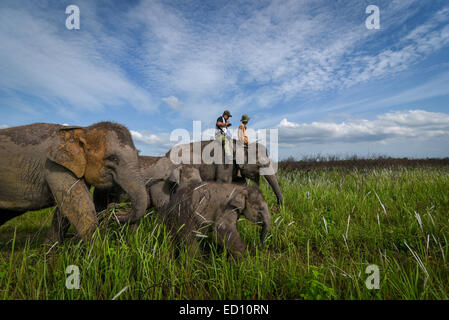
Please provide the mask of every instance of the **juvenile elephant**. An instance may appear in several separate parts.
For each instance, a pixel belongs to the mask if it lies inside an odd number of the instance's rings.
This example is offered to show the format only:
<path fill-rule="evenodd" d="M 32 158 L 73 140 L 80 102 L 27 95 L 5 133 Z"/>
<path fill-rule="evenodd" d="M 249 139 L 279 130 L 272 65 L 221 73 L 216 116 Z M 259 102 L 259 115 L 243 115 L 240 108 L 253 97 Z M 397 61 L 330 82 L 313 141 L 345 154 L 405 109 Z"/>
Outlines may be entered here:
<path fill-rule="evenodd" d="M 102 211 L 106 209 L 110 203 L 119 203 L 124 202 L 129 200 L 129 197 L 125 191 L 118 185 L 116 185 L 111 188 L 106 189 L 102 188 L 95 188 L 93 194 L 93 198 L 95 206 L 97 213 Z M 147 194 L 149 194 L 148 183 L 152 181 L 152 179 L 147 177 L 143 174 L 145 169 L 155 164 L 161 157 L 143 156 L 138 156 L 137 163 L 138 161 L 138 168 L 140 176 L 146 187 Z M 148 198 L 147 208 L 151 207 L 150 206 L 150 198 Z"/>
<path fill-rule="evenodd" d="M 201 182 L 201 178 L 198 170 L 190 165 L 176 165 L 166 157 L 139 156 L 140 173 L 146 186 L 149 199 L 148 208 L 162 209 L 169 202 L 171 194 L 178 188 L 191 183 Z M 110 203 L 119 203 L 127 200 L 126 195 L 120 187 L 116 187 L 110 190 L 94 190 L 94 200 L 97 212 L 105 210 Z"/>
<path fill-rule="evenodd" d="M 191 164 L 199 170 L 202 181 L 216 181 L 229 183 L 234 182 L 244 182 L 246 177 L 259 185 L 260 175 L 263 175 L 271 187 L 277 198 L 279 206 L 283 204 L 283 197 L 276 176 L 272 170 L 273 166 L 266 149 L 264 145 L 257 143 L 250 143 L 247 147 L 240 144 L 237 140 L 232 140 L 232 162 L 228 164 L 225 163 L 225 156 L 221 144 L 214 140 L 209 141 L 200 141 L 182 145 L 175 146 L 166 153 L 166 157 L 170 158 L 173 162 L 178 163 Z M 240 168 L 241 177 L 237 177 L 237 173 Z M 221 155 L 217 155 L 215 151 L 220 151 Z"/>
<path fill-rule="evenodd" d="M 161 157 L 157 162 L 152 165 L 145 167 L 143 167 L 141 171 L 144 178 L 147 183 L 147 187 L 151 200 L 151 206 L 158 210 L 162 209 L 169 203 L 171 195 L 178 189 L 188 185 L 188 184 L 202 182 L 201 177 L 198 169 L 197 169 L 191 165 L 175 165 L 167 157 Z"/>
<path fill-rule="evenodd" d="M 178 241 L 187 241 L 190 254 L 196 255 L 199 250 L 197 238 L 212 236 L 220 245 L 224 245 L 234 256 L 238 256 L 245 252 L 246 247 L 239 235 L 237 227 L 237 222 L 241 214 L 249 220 L 262 226 L 260 237 L 263 244 L 270 227 L 270 216 L 267 204 L 260 190 L 255 187 L 236 184 L 229 184 L 213 182 L 203 182 L 189 185 L 176 191 L 171 198 L 166 210 L 162 214 L 172 233 Z"/>
<path fill-rule="evenodd" d="M 56 214 L 49 234 L 58 242 L 60 225 L 62 219 L 72 224 L 83 239 L 88 239 L 96 228 L 97 222 L 95 207 L 89 189 L 90 185 L 100 189 L 108 189 L 118 184 L 131 198 L 132 210 L 127 214 L 118 217 L 123 222 L 134 222 L 144 215 L 148 201 L 145 185 L 139 173 L 138 156 L 129 131 L 122 125 L 109 122 L 101 122 L 88 127 L 68 126 L 40 123 L 0 130 L 0 225 L 12 218 L 31 210 L 36 210 L 56 205 L 60 214 Z"/>

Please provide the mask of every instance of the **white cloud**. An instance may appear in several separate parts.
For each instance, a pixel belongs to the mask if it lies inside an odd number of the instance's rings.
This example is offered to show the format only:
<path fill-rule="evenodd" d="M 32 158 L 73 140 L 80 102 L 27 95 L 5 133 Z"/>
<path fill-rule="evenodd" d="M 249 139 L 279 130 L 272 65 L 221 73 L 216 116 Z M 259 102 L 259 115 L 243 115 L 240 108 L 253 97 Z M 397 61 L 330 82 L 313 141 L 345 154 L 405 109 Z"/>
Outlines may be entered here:
<path fill-rule="evenodd" d="M 279 125 L 280 128 L 284 128 L 282 127 L 289 128 L 295 128 L 300 126 L 300 125 L 296 123 L 290 122 L 285 118 L 283 119 L 282 119 Z"/>
<path fill-rule="evenodd" d="M 449 115 L 443 113 L 429 112 L 421 110 L 411 110 L 407 111 L 401 111 L 380 115 L 374 120 L 368 120 L 364 119 L 344 121 L 340 123 L 330 122 L 296 123 L 290 122 L 284 118 L 278 126 L 280 143 L 286 145 L 291 145 L 307 143 L 320 144 L 326 144 L 334 142 L 343 143 L 378 142 L 382 141 L 387 142 L 392 139 L 400 138 L 414 139 L 420 140 L 441 137 L 449 138 Z"/>
<path fill-rule="evenodd" d="M 137 131 L 131 130 L 130 131 L 132 136 L 136 143 L 141 143 L 149 145 L 156 144 L 160 143 L 160 140 L 158 136 L 154 134 L 145 135 Z"/>
<path fill-rule="evenodd" d="M 449 115 L 442 113 L 429 112 L 421 110 L 411 110 L 407 112 L 402 112 L 388 113 L 384 115 L 379 115 L 378 118 L 380 122 L 386 123 L 390 123 L 395 124 L 401 126 L 405 126 L 413 128 L 422 128 L 435 130 L 440 129 L 446 130 L 449 126 Z"/>
<path fill-rule="evenodd" d="M 401 39 L 396 46 L 398 48 L 390 47 L 385 49 L 376 55 L 356 56 L 350 63 L 350 72 L 348 76 L 342 79 L 345 86 L 351 86 L 358 83 L 380 78 L 406 70 L 412 65 L 449 44 L 449 26 L 447 23 L 449 20 L 449 8 L 443 8 L 427 21 L 418 26 Z M 441 26 L 441 22 L 446 22 L 445 26 Z"/>
<path fill-rule="evenodd" d="M 53 15 L 58 16 L 52 9 L 43 17 L 40 10 L 30 11 L 7 8 L 3 8 L 0 12 L 0 19 L 2 23 L 0 30 L 0 41 L 2 45 L 0 52 L 0 88 L 7 92 L 16 92 L 29 96 L 34 96 L 46 105 L 50 105 L 58 110 L 60 114 L 70 115 L 73 109 L 86 109 L 92 111 L 103 110 L 108 107 L 119 107 L 123 106 L 132 107 L 138 110 L 152 110 L 156 107 L 151 96 L 143 89 L 130 81 L 122 70 L 101 52 L 102 48 L 99 44 L 103 45 L 107 48 L 112 49 L 116 42 L 112 40 L 103 32 L 98 33 L 85 25 L 82 30 L 71 33 L 53 21 Z M 109 50 L 118 55 L 119 50 Z M 83 10 L 86 14 L 91 10 Z"/>
<path fill-rule="evenodd" d="M 165 132 L 156 134 L 155 133 L 151 133 L 145 130 L 141 131 L 130 130 L 132 136 L 135 144 L 137 148 L 141 151 L 141 155 L 161 156 L 165 154 L 176 142 L 170 141 L 170 134 Z"/>
<path fill-rule="evenodd" d="M 244 4 L 246 15 L 237 15 L 233 4 L 215 9 L 214 18 L 204 22 L 191 19 L 190 13 L 156 2 L 145 2 L 130 11 L 129 15 L 143 27 L 145 38 L 143 53 L 149 63 L 143 66 L 149 81 L 158 81 L 164 86 L 170 87 L 188 96 L 185 100 L 186 110 L 195 109 L 197 104 L 204 104 L 204 98 L 231 104 L 236 112 L 240 112 L 249 105 L 253 108 L 270 107 L 284 100 L 328 90 L 346 88 L 362 83 L 391 76 L 402 71 L 449 44 L 448 8 L 444 8 L 403 36 L 403 23 L 414 15 L 421 4 L 418 0 L 382 1 L 382 31 L 370 32 L 364 26 L 364 4 L 342 3 L 332 7 L 326 1 L 273 1 L 262 5 Z M 202 6 L 198 6 L 197 16 L 207 15 Z M 236 97 L 233 102 L 222 99 L 228 95 Z M 386 40 L 385 33 L 391 33 L 395 40 Z"/>
<path fill-rule="evenodd" d="M 177 97 L 173 96 L 168 96 L 170 97 L 163 98 L 161 99 L 165 102 L 172 108 L 176 110 L 177 109 L 178 109 L 181 103 Z"/>
<path fill-rule="evenodd" d="M 0 129 L 4 129 L 10 127 L 7 125 L 0 125 Z"/>

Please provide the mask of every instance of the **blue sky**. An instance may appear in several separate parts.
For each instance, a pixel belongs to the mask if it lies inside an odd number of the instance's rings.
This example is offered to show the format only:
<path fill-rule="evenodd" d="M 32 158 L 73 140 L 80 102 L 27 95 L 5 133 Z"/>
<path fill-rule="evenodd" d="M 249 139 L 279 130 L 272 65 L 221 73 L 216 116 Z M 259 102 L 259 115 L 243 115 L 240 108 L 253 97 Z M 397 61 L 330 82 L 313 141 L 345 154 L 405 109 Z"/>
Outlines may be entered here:
<path fill-rule="evenodd" d="M 251 115 L 249 127 L 254 129 L 275 128 L 279 130 L 279 158 L 316 154 L 374 154 L 415 157 L 448 157 L 449 150 L 449 3 L 443 0 L 335 1 L 306 0 L 275 1 L 1 1 L 0 9 L 0 128 L 39 122 L 84 125 L 106 120 L 122 123 L 131 130 L 136 144 L 143 154 L 160 155 L 170 148 L 169 134 L 178 127 L 192 131 L 192 120 L 201 121 L 203 129 L 213 127 L 216 119 L 226 107 L 232 111 L 234 128 L 243 113 Z M 80 7 L 81 30 L 67 30 L 65 8 L 71 3 Z M 380 30 L 367 30 L 365 8 L 371 4 L 380 7 Z"/>

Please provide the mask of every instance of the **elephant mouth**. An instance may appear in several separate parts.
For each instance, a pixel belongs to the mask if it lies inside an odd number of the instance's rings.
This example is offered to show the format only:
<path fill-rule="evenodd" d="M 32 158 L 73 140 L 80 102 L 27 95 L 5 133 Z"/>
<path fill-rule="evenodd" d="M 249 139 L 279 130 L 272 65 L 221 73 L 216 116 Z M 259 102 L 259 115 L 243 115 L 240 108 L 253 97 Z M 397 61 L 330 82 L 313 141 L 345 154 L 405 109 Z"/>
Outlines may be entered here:
<path fill-rule="evenodd" d="M 109 180 L 103 180 L 105 179 L 97 180 L 93 185 L 96 187 L 94 188 L 103 189 L 108 189 L 114 186 L 114 180 L 112 178 Z"/>
<path fill-rule="evenodd" d="M 107 189 L 113 187 L 113 185 L 117 183 L 115 178 L 113 174 L 110 172 L 101 172 L 100 175 L 95 178 L 90 184 L 100 189 Z M 90 182 L 88 181 L 87 181 L 85 182 Z"/>

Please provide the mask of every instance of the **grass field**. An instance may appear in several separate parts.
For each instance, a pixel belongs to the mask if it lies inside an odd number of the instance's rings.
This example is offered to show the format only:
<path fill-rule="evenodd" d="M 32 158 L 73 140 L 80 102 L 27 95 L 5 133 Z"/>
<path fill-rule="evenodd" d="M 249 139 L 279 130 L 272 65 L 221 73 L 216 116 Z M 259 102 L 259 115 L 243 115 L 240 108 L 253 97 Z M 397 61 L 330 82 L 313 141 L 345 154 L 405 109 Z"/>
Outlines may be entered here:
<path fill-rule="evenodd" d="M 31 212 L 10 221 L 0 228 L 0 299 L 111 299 L 121 292 L 117 299 L 449 299 L 449 167 L 395 167 L 379 168 L 312 168 L 305 170 L 280 170 L 278 176 L 285 200 L 285 206 L 272 214 L 272 228 L 264 250 L 258 248 L 249 253 L 238 263 L 234 263 L 213 245 L 206 242 L 209 254 L 203 258 L 186 263 L 185 248 L 176 249 L 164 226 L 157 221 L 154 213 L 149 213 L 136 230 L 120 227 L 112 220 L 102 225 L 95 239 L 87 247 L 74 238 L 67 239 L 64 245 L 51 248 L 43 244 L 51 217 L 52 209 Z M 259 228 L 244 220 L 239 223 L 241 234 L 251 248 L 258 247 Z M 68 290 L 65 285 L 67 276 L 65 269 L 70 265 L 77 265 L 80 271 L 80 289 Z M 367 265 L 378 265 L 380 272 L 379 289 L 368 290 L 364 283 L 369 275 L 365 273 Z M 275 205 L 275 197 L 264 179 L 261 188 L 270 206 Z"/>

